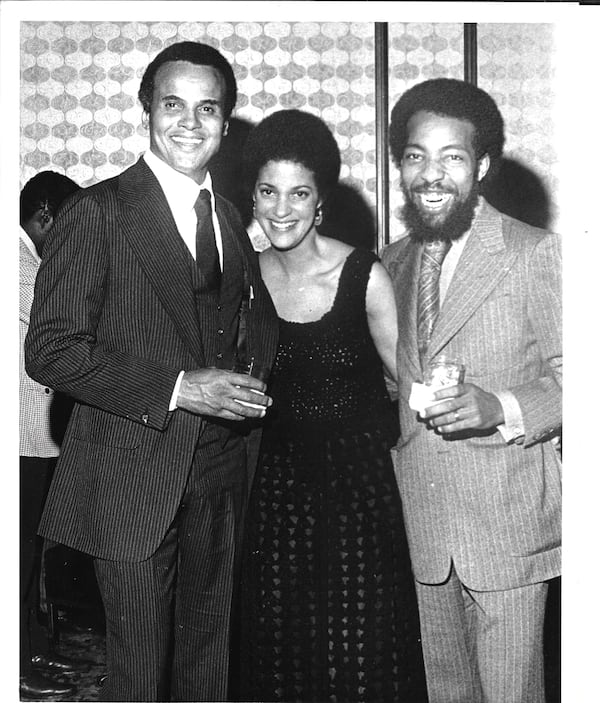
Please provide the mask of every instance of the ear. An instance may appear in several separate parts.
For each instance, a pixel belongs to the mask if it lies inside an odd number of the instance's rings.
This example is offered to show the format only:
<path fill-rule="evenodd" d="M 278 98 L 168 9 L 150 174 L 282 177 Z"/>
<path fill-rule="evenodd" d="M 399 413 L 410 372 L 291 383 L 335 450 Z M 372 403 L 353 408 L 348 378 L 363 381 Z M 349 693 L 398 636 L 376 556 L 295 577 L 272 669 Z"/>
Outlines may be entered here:
<path fill-rule="evenodd" d="M 229 121 L 225 121 L 223 126 L 222 135 L 223 137 L 227 136 L 229 128 Z"/>
<path fill-rule="evenodd" d="M 489 170 L 490 166 L 490 156 L 486 153 L 478 160 L 478 169 L 477 180 L 480 181 L 483 179 Z"/>

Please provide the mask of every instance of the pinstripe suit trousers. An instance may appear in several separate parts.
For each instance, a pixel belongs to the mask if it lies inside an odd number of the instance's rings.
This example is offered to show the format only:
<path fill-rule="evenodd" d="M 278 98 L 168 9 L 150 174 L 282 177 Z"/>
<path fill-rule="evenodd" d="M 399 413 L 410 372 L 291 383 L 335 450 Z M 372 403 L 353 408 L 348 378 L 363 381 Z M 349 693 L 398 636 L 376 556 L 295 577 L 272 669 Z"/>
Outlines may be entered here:
<path fill-rule="evenodd" d="M 106 613 L 108 678 L 103 689 L 103 701 L 223 701 L 227 700 L 228 657 L 234 566 L 239 535 L 241 509 L 245 490 L 244 449 L 241 437 L 231 437 L 223 449 L 223 435 L 217 434 L 209 447 L 203 447 L 203 454 L 212 454 L 208 475 L 205 461 L 195 460 L 184 496 L 175 519 L 158 549 L 149 559 L 141 562 L 121 562 L 95 559 L 95 567 Z"/>
<path fill-rule="evenodd" d="M 453 566 L 448 580 L 442 584 L 428 585 L 416 582 L 429 703 L 543 703 L 545 699 L 543 668 L 543 627 L 548 584 L 544 582 L 503 591 L 475 591 L 463 586 Z"/>

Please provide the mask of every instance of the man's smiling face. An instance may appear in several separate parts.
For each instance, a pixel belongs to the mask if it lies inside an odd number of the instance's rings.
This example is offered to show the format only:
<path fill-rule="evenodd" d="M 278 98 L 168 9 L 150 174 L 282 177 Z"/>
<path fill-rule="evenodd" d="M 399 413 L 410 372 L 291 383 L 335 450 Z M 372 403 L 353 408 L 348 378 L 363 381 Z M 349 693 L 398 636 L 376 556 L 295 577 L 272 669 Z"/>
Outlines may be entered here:
<path fill-rule="evenodd" d="M 203 183 L 209 161 L 218 152 L 222 137 L 226 134 L 228 125 L 224 118 L 225 80 L 213 66 L 197 65 L 184 61 L 174 61 L 163 64 L 157 71 L 150 113 L 143 116 L 143 121 L 150 131 L 150 150 L 175 170 L 188 176 L 198 183 Z"/>
<path fill-rule="evenodd" d="M 470 221 L 469 217 L 477 200 L 478 183 L 485 175 L 489 167 L 489 159 L 486 154 L 478 160 L 474 148 L 475 127 L 468 121 L 421 111 L 413 115 L 408 122 L 408 138 L 400 166 L 402 186 L 411 220 L 422 223 L 424 229 L 439 233 L 441 239 L 454 238 L 463 233 L 447 232 L 447 228 L 453 229 L 452 222 Z"/>

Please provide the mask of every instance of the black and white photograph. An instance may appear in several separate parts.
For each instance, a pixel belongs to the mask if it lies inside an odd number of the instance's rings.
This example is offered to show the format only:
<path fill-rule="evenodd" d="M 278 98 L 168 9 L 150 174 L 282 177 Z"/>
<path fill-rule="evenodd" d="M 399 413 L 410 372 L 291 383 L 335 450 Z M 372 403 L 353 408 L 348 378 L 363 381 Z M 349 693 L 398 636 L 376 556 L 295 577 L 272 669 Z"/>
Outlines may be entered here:
<path fill-rule="evenodd" d="M 595 545 L 598 485 L 593 402 L 598 387 L 588 349 L 595 348 L 599 236 L 594 204 L 599 8 L 588 2 L 124 2 L 5 0 L 0 3 L 0 188 L 4 220 L 20 237 L 3 237 L 2 269 L 8 374 L 1 426 L 10 446 L 4 512 L 9 548 L 3 599 L 8 611 L 1 690 L 8 701 L 181 701 L 223 703 L 585 703 L 596 698 L 597 576 Z M 567 348 L 567 380 L 563 397 L 563 347 Z M 18 355 L 14 314 L 19 305 Z"/>

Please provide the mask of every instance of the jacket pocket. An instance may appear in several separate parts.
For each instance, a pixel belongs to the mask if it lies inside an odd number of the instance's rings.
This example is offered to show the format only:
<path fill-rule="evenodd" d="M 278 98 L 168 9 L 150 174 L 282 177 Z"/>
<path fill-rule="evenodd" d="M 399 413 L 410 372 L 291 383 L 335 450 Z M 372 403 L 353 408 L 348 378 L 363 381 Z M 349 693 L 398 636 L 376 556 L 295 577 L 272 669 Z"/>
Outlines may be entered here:
<path fill-rule="evenodd" d="M 155 434 L 160 434 L 157 430 L 153 429 L 119 416 L 111 414 L 101 410 L 87 406 L 79 406 L 76 410 L 72 425 L 71 434 L 73 438 L 81 442 L 131 450 L 138 448 L 142 443 L 146 443 Z"/>

